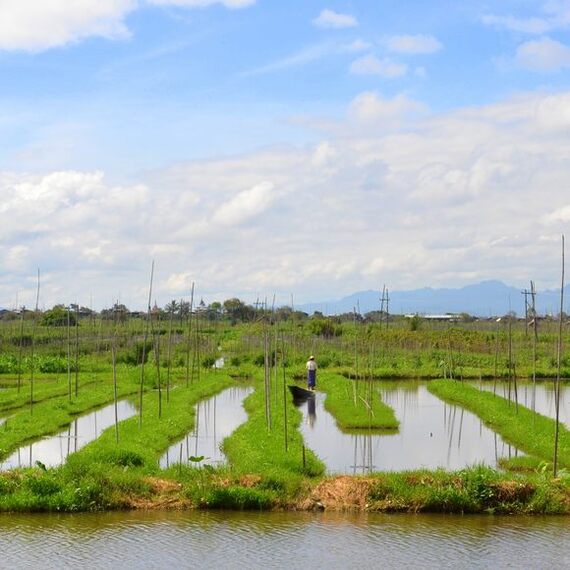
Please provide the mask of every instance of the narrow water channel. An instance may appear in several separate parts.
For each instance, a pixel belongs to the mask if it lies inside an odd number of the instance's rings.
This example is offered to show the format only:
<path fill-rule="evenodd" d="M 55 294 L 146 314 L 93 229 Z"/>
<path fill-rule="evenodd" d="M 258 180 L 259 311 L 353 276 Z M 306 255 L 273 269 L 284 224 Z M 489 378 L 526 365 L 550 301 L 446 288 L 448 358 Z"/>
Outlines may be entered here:
<path fill-rule="evenodd" d="M 69 515 L 0 514 L 0 548 L 3 568 L 82 569 L 106 570 L 115 569 L 199 568 L 302 569 L 324 567 L 328 570 L 392 568 L 423 569 L 457 569 L 522 568 L 526 570 L 570 567 L 570 536 L 567 517 L 527 517 L 414 515 L 307 513 L 195 512 L 127 512 Z"/>
<path fill-rule="evenodd" d="M 352 474 L 367 473 L 374 471 L 398 471 L 423 468 L 435 469 L 439 467 L 451 470 L 482 463 L 496 468 L 499 458 L 523 455 L 518 450 L 507 444 L 474 415 L 457 406 L 447 404 L 427 391 L 426 383 L 409 381 L 395 383 L 378 382 L 378 389 L 384 402 L 393 408 L 401 426 L 397 432 L 375 432 L 343 433 L 338 427 L 335 420 L 324 408 L 325 395 L 321 393 L 301 406 L 304 416 L 302 431 L 307 446 L 315 452 L 325 464 L 328 472 Z"/>
<path fill-rule="evenodd" d="M 250 387 L 232 387 L 209 399 L 197 404 L 196 409 L 196 422 L 193 431 L 184 438 L 172 445 L 159 461 L 162 469 L 174 464 L 182 463 L 189 464 L 191 456 L 198 457 L 203 456 L 205 463 L 213 465 L 222 463 L 226 460 L 220 448 L 223 439 L 230 435 L 236 428 L 247 420 L 247 415 L 243 407 L 243 401 L 254 389 Z"/>
<path fill-rule="evenodd" d="M 0 463 L 0 470 L 5 470 L 24 467 L 34 467 L 37 460 L 47 467 L 53 467 L 63 464 L 71 453 L 75 452 L 90 442 L 98 438 L 104 430 L 114 425 L 115 421 L 115 408 L 112 404 L 79 417 L 70 424 L 67 429 L 55 435 L 39 440 L 20 448 Z M 118 421 L 127 419 L 136 413 L 136 408 L 131 402 L 125 400 L 118 402 Z"/>
<path fill-rule="evenodd" d="M 556 417 L 555 408 L 555 396 L 553 380 L 543 380 L 537 381 L 535 385 L 530 381 L 519 381 L 517 383 L 517 389 L 518 403 L 541 414 L 554 419 Z M 568 429 L 570 429 L 570 386 L 561 383 L 560 390 L 560 402 L 559 413 L 560 421 L 565 424 Z M 487 380 L 479 382 L 470 382 L 470 384 L 481 389 L 492 392 L 496 390 L 496 394 L 504 398 L 508 398 L 509 392 L 508 382 L 502 380 L 497 382 Z M 511 383 L 511 401 L 515 399 L 514 385 L 515 384 Z"/>

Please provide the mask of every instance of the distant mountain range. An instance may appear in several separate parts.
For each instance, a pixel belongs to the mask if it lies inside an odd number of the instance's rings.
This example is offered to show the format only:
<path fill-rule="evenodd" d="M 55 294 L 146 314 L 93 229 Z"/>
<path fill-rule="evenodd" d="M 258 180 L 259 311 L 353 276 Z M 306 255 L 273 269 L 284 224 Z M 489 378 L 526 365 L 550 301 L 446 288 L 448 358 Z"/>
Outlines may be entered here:
<path fill-rule="evenodd" d="M 499 281 L 491 280 L 459 288 L 447 288 L 435 289 L 429 287 L 406 291 L 389 291 L 389 311 L 393 314 L 419 313 L 423 314 L 468 313 L 475 316 L 485 317 L 505 314 L 510 310 L 515 311 L 519 316 L 524 315 L 524 296 L 520 288 L 509 286 Z M 338 300 L 304 304 L 297 308 L 310 314 L 317 310 L 327 314 L 340 314 L 353 311 L 355 308 L 363 314 L 380 308 L 381 291 L 368 290 L 357 292 Z M 536 307 L 539 314 L 559 314 L 560 290 L 537 290 Z M 565 288 L 565 299 L 569 299 L 570 287 Z"/>

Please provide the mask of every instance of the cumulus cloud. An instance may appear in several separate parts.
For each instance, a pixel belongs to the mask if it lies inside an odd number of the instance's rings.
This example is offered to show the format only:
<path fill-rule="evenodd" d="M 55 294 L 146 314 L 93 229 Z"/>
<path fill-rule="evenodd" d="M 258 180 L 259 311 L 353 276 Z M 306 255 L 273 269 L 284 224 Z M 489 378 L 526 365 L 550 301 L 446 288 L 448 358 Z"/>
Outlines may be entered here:
<path fill-rule="evenodd" d="M 375 92 L 364 92 L 359 95 L 350 103 L 349 110 L 349 116 L 358 122 L 370 125 L 378 124 L 380 122 L 390 125 L 400 124 L 403 118 L 407 116 L 425 112 L 426 109 L 424 105 L 416 101 L 412 100 L 404 94 L 400 94 L 391 99 L 387 99 Z"/>
<path fill-rule="evenodd" d="M 40 51 L 80 41 L 89 37 L 98 37 L 114 40 L 128 38 L 131 34 L 124 20 L 130 13 L 148 4 L 160 6 L 175 6 L 191 8 L 207 7 L 217 4 L 233 9 L 244 8 L 255 4 L 256 0 L 75 0 L 67 2 L 62 0 L 3 0 L 0 4 L 1 15 L 0 20 L 0 50 Z"/>
<path fill-rule="evenodd" d="M 146 0 L 150 4 L 165 6 L 175 6 L 195 8 L 196 7 L 206 7 L 218 4 L 231 9 L 238 9 L 248 7 L 255 4 L 257 0 Z"/>
<path fill-rule="evenodd" d="M 314 25 L 321 28 L 334 28 L 338 29 L 343 28 L 349 28 L 358 26 L 358 21 L 353 15 L 339 13 L 329 9 L 324 9 L 315 20 L 313 20 Z"/>
<path fill-rule="evenodd" d="M 429 35 L 396 35 L 387 39 L 386 43 L 389 51 L 396 53 L 407 54 L 431 54 L 441 50 L 443 46 L 442 46 L 441 42 L 434 37 Z"/>
<path fill-rule="evenodd" d="M 520 66 L 535 71 L 540 71 L 545 72 L 556 71 L 570 66 L 570 47 L 562 43 L 547 37 L 538 40 L 534 40 L 523 43 L 518 47 L 515 58 L 516 63 Z"/>
<path fill-rule="evenodd" d="M 273 198 L 272 193 L 274 186 L 271 182 L 264 182 L 254 186 L 251 189 L 240 192 L 234 197 L 220 205 L 215 212 L 213 216 L 213 221 L 225 225 L 236 225 L 241 224 L 262 213 L 269 207 Z"/>
<path fill-rule="evenodd" d="M 41 175 L 0 172 L 1 215 L 0 238 L 0 306 L 10 305 L 18 292 L 20 303 L 33 304 L 35 270 L 42 268 L 42 304 L 79 300 L 85 304 L 93 292 L 95 306 L 107 305 L 118 298 L 133 308 L 145 306 L 150 260 L 156 258 L 156 300 L 160 304 L 189 293 L 190 282 L 197 281 L 199 295 L 211 300 L 237 295 L 250 301 L 277 292 L 279 302 L 288 302 L 292 292 L 297 302 L 326 299 L 386 282 L 392 290 L 428 285 L 451 286 L 492 277 L 522 284 L 534 278 L 542 288 L 555 286 L 558 279 L 559 236 L 570 218 L 567 188 L 570 177 L 570 93 L 521 95 L 489 105 L 435 115 L 421 113 L 422 105 L 402 93 L 390 98 L 371 92 L 358 95 L 348 106 L 346 122 L 311 146 L 271 148 L 233 157 L 177 163 L 130 185 L 115 185 L 100 172 L 60 171 Z M 415 122 L 400 119 L 412 115 Z"/>
<path fill-rule="evenodd" d="M 37 51 L 63 45 L 92 36 L 114 39 L 129 37 L 129 32 L 124 23 L 125 16 L 137 7 L 137 0 L 76 0 L 72 2 L 63 2 L 59 0 L 4 0 L 1 7 L 0 28 L 0 49 Z"/>
<path fill-rule="evenodd" d="M 540 3 L 538 7 L 539 12 L 534 15 L 529 15 L 523 17 L 510 15 L 500 15 L 488 13 L 482 16 L 481 21 L 486 25 L 519 33 L 539 35 L 547 33 L 555 30 L 568 28 L 570 25 L 570 2 L 567 0 L 548 0 Z"/>
<path fill-rule="evenodd" d="M 350 67 L 350 73 L 358 75 L 378 75 L 387 78 L 394 78 L 406 75 L 408 70 L 407 65 L 396 62 L 388 58 L 380 59 L 373 55 L 367 55 L 353 61 Z"/>
<path fill-rule="evenodd" d="M 551 30 L 552 25 L 547 19 L 535 17 L 525 18 L 519 18 L 511 16 L 500 16 L 489 14 L 482 16 L 482 22 L 487 25 L 516 32 L 521 32 L 529 34 L 542 34 Z"/>

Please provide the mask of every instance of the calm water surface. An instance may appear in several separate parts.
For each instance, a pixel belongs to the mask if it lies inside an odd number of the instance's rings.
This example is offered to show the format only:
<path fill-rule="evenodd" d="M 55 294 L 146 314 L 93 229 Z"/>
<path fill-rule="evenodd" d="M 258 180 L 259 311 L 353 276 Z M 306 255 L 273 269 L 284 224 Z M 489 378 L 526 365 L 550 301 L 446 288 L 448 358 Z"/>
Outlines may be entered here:
<path fill-rule="evenodd" d="M 110 513 L 59 516 L 43 515 L 0 515 L 1 568 L 84 569 L 237 568 L 343 569 L 402 568 L 458 568 L 462 569 L 513 568 L 570 568 L 570 536 L 567 517 L 541 518 L 474 516 L 411 515 L 352 515 L 293 513 L 238 513 L 222 512 L 205 512 Z"/>
<path fill-rule="evenodd" d="M 332 415 L 324 409 L 325 394 L 317 393 L 315 398 L 302 405 L 304 420 L 302 431 L 306 443 L 324 462 L 329 472 L 354 474 L 375 471 L 397 471 L 421 468 L 437 468 L 456 469 L 479 463 L 496 466 L 499 458 L 522 454 L 518 450 L 507 444 L 474 415 L 456 406 L 446 404 L 428 391 L 425 383 L 411 381 L 395 383 L 381 382 L 379 388 L 383 401 L 393 408 L 400 423 L 399 431 L 394 431 L 350 434 L 340 431 Z"/>
<path fill-rule="evenodd" d="M 35 442 L 17 450 L 0 464 L 0 469 L 5 470 L 20 467 L 29 467 L 34 466 L 36 461 L 40 461 L 48 467 L 60 465 L 65 462 L 69 454 L 77 451 L 88 443 L 98 438 L 104 430 L 114 425 L 115 421 L 115 408 L 113 404 L 79 417 L 70 424 L 67 429 L 57 434 Z M 118 402 L 118 422 L 133 416 L 137 410 L 131 402 L 125 400 Z"/>
<path fill-rule="evenodd" d="M 526 381 L 517 381 L 517 387 L 518 403 L 524 406 L 550 418 L 555 418 L 555 403 L 554 386 L 553 381 L 540 380 L 536 383 L 535 388 L 532 382 Z M 559 413 L 560 421 L 570 429 L 570 386 L 561 383 L 560 390 L 560 402 Z M 501 381 L 496 383 L 496 393 L 501 396 L 507 398 L 508 396 L 508 382 Z M 493 381 L 484 381 L 482 382 L 471 382 L 471 384 L 484 390 L 493 392 L 495 388 Z M 511 399 L 514 400 L 514 387 L 511 382 Z"/>
<path fill-rule="evenodd" d="M 230 435 L 236 428 L 247 420 L 247 415 L 243 407 L 243 401 L 254 389 L 250 387 L 232 387 L 205 401 L 198 403 L 196 407 L 196 423 L 193 432 L 182 440 L 177 442 L 171 446 L 166 454 L 160 459 L 160 466 L 164 468 L 176 463 L 189 463 L 189 456 L 204 456 L 204 462 L 208 464 L 222 463 L 226 459 L 220 449 L 220 445 L 224 438 Z"/>

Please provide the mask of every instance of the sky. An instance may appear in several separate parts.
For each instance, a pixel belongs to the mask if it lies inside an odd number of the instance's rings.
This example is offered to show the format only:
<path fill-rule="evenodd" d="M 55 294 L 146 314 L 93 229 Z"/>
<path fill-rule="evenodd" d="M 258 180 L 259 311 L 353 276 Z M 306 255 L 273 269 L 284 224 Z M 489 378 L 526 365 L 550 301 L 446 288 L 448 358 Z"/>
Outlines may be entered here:
<path fill-rule="evenodd" d="M 403 290 L 424 287 L 458 287 L 493 278 L 521 288 L 533 279 L 539 289 L 559 286 L 561 238 L 570 220 L 570 0 L 516 0 L 459 2 L 446 0 L 63 0 L 0 0 L 0 307 L 34 306 L 40 269 L 40 307 L 74 302 L 100 309 L 118 301 L 133 309 L 146 307 L 151 265 L 155 261 L 153 300 L 162 306 L 172 299 L 189 298 L 191 283 L 207 302 L 236 296 L 248 302 L 276 297 L 278 303 L 318 302 L 369 289 Z"/>

